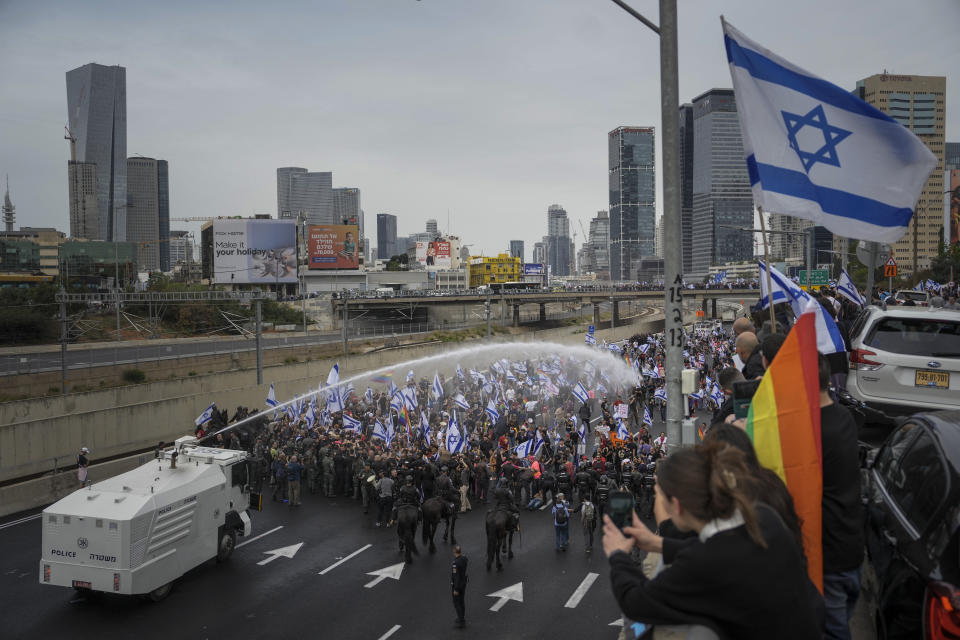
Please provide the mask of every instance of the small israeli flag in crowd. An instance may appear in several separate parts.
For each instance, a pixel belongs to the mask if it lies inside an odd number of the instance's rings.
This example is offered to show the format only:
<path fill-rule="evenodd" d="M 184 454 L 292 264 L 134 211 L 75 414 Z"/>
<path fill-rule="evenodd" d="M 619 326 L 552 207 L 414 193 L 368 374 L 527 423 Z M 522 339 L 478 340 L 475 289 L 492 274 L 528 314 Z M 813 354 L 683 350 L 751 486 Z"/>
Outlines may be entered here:
<path fill-rule="evenodd" d="M 342 416 L 344 428 L 347 430 L 360 434 L 362 430 L 362 426 L 360 421 L 345 413 Z"/>
<path fill-rule="evenodd" d="M 465 410 L 469 410 L 470 406 L 465 398 L 462 393 L 457 393 L 454 399 L 454 403 L 459 407 Z"/>
<path fill-rule="evenodd" d="M 573 388 L 572 393 L 581 403 L 587 403 L 589 399 L 589 393 L 582 383 L 583 382 L 578 382 L 576 386 Z"/>
<path fill-rule="evenodd" d="M 525 458 L 532 454 L 531 453 L 533 449 L 533 440 L 528 440 L 516 446 L 514 450 L 519 458 Z"/>
<path fill-rule="evenodd" d="M 585 344 L 592 346 L 596 346 L 597 342 L 596 339 L 593 334 L 586 334 L 585 337 Z"/>
<path fill-rule="evenodd" d="M 277 407 L 278 403 L 275 396 L 274 384 L 271 382 L 266 400 L 266 404 L 271 407 Z"/>
<path fill-rule="evenodd" d="M 380 421 L 376 419 L 374 426 L 371 436 L 379 439 L 386 443 L 390 442 L 390 435 L 388 431 Z"/>
<path fill-rule="evenodd" d="M 436 397 L 439 398 L 443 397 L 444 393 L 443 385 L 442 385 L 437 372 L 435 372 L 435 376 L 433 382 L 433 391 Z"/>
<path fill-rule="evenodd" d="M 335 363 L 328 375 L 327 381 L 326 382 L 327 386 L 331 386 L 335 385 L 339 383 L 339 363 Z"/>
<path fill-rule="evenodd" d="M 621 419 L 618 424 L 617 433 L 617 438 L 626 440 L 630 438 L 630 434 L 628 429 L 625 424 Z"/>
<path fill-rule="evenodd" d="M 833 317 L 824 310 L 823 306 L 775 268 L 770 266 L 770 275 L 772 286 L 774 290 L 774 300 L 778 300 L 777 291 L 782 291 L 790 304 L 795 316 L 799 317 L 803 312 L 813 312 L 816 316 L 817 340 L 818 352 L 825 354 L 841 352 L 846 350 L 843 339 Z M 766 286 L 766 265 L 760 261 L 760 280 L 762 293 Z"/>
<path fill-rule="evenodd" d="M 451 417 L 446 434 L 446 448 L 451 453 L 458 453 L 463 449 L 464 443 L 455 415 Z"/>
<path fill-rule="evenodd" d="M 648 426 L 652 426 L 653 422 L 649 409 L 649 408 L 645 406 L 644 409 L 643 423 Z"/>
<path fill-rule="evenodd" d="M 906 231 L 923 186 L 937 164 L 936 156 L 907 128 L 847 90 L 827 82 L 763 48 L 723 21 L 724 41 L 734 87 L 746 161 L 755 204 L 767 211 L 809 219 L 841 236 L 892 243 L 900 239 Z"/>
<path fill-rule="evenodd" d="M 485 409 L 486 414 L 490 417 L 491 421 L 495 423 L 500 419 L 500 415 L 496 408 L 492 399 L 488 401 L 488 403 Z"/>
<path fill-rule="evenodd" d="M 364 395 L 364 397 L 367 403 L 372 403 L 373 401 L 373 393 L 372 389 L 368 386 Z"/>
<path fill-rule="evenodd" d="M 718 385 L 714 384 L 710 396 L 712 401 L 719 407 L 723 404 L 724 399 L 724 395 L 722 389 Z"/>
<path fill-rule="evenodd" d="M 195 423 L 198 427 L 212 420 L 215 407 L 215 403 L 213 403 L 206 409 L 196 418 Z"/>
<path fill-rule="evenodd" d="M 842 270 L 841 274 L 836 286 L 837 293 L 842 296 L 861 307 L 865 306 L 866 302 L 856 286 L 853 282 L 846 270 Z"/>
<path fill-rule="evenodd" d="M 667 391 L 665 385 L 664 387 L 660 387 L 656 389 L 653 396 L 655 400 L 660 400 L 667 403 Z"/>

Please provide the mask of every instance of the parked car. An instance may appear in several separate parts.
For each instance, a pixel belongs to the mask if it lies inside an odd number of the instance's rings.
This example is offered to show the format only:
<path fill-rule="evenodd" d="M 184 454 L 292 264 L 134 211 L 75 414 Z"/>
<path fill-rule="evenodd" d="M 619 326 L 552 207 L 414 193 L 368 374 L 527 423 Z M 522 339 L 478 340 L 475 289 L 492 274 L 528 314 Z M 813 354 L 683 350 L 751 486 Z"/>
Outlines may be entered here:
<path fill-rule="evenodd" d="M 929 303 L 930 296 L 928 292 L 924 291 L 917 291 L 909 289 L 895 291 L 894 299 L 899 305 L 903 305 L 908 301 L 912 301 L 917 306 L 927 306 Z"/>
<path fill-rule="evenodd" d="M 904 420 L 879 449 L 866 456 L 863 490 L 866 507 L 866 536 L 867 558 L 863 594 L 874 618 L 878 636 L 882 639 L 937 639 L 960 638 L 960 444 L 960 411 L 917 414 Z"/>
<path fill-rule="evenodd" d="M 889 415 L 909 415 L 921 410 L 960 409 L 960 311 L 914 307 L 898 307 L 885 310 L 870 305 L 857 319 L 850 332 L 849 370 L 845 387 L 854 398 Z"/>

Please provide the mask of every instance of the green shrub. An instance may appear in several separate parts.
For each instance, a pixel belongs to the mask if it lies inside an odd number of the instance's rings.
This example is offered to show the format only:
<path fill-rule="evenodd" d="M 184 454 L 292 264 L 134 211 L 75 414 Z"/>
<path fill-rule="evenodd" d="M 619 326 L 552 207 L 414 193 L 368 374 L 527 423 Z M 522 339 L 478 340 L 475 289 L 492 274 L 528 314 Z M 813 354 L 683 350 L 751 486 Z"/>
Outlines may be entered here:
<path fill-rule="evenodd" d="M 146 374 L 142 370 L 136 369 L 128 369 L 123 371 L 122 378 L 126 382 L 132 384 L 138 384 L 143 383 L 146 379 Z"/>

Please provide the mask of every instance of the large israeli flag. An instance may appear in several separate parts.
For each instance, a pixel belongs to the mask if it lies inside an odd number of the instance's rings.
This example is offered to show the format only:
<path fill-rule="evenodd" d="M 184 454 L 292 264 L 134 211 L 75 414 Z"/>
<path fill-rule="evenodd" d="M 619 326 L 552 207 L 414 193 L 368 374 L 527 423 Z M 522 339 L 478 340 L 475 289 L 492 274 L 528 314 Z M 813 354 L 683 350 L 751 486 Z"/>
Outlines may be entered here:
<path fill-rule="evenodd" d="M 865 306 L 866 302 L 853 282 L 846 270 L 842 270 L 841 274 L 836 287 L 837 293 L 842 296 L 861 307 Z"/>
<path fill-rule="evenodd" d="M 343 425 L 346 430 L 352 431 L 358 434 L 362 433 L 362 426 L 360 421 L 345 413 L 342 415 Z M 382 435 L 386 435 L 384 432 Z"/>
<path fill-rule="evenodd" d="M 277 407 L 278 403 L 275 396 L 274 384 L 271 382 L 266 400 L 266 405 L 273 407 Z"/>
<path fill-rule="evenodd" d="M 464 410 L 469 411 L 470 405 L 463 395 L 462 393 L 457 393 L 454 399 L 454 403 L 459 407 Z"/>
<path fill-rule="evenodd" d="M 887 115 L 843 89 L 820 78 L 779 57 L 744 36 L 728 23 L 723 22 L 724 40 L 735 93 L 746 161 L 755 204 L 768 211 L 809 219 L 841 236 L 893 243 L 904 235 L 925 181 L 937 165 L 937 158 L 914 134 Z"/>
<path fill-rule="evenodd" d="M 433 383 L 433 391 L 435 395 L 438 399 L 444 396 L 444 392 L 443 386 L 439 378 L 438 372 L 435 372 Z"/>
<path fill-rule="evenodd" d="M 215 407 L 215 403 L 213 403 L 204 410 L 202 414 L 195 419 L 196 426 L 201 426 L 212 420 Z"/>
<path fill-rule="evenodd" d="M 373 431 L 371 435 L 373 438 L 377 438 L 381 440 L 385 443 L 389 443 L 391 439 L 390 434 L 387 429 L 378 418 L 375 422 Z"/>
<path fill-rule="evenodd" d="M 446 447 L 449 452 L 454 454 L 458 453 L 463 449 L 464 443 L 455 415 L 451 417 L 449 422 L 445 437 Z"/>

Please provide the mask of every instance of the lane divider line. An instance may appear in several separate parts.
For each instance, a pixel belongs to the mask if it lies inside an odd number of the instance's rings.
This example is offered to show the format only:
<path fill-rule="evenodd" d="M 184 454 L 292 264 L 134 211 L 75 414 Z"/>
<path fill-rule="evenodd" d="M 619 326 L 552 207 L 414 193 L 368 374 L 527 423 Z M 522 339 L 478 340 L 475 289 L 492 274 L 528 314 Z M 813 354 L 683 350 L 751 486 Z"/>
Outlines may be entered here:
<path fill-rule="evenodd" d="M 401 628 L 401 625 L 397 624 L 384 634 L 377 639 L 380 640 L 385 640 L 391 636 L 397 631 Z"/>
<path fill-rule="evenodd" d="M 0 529 L 3 529 L 28 522 L 42 517 L 42 513 L 32 515 L 12 521 L 6 523 L 0 524 Z"/>
<path fill-rule="evenodd" d="M 565 604 L 565 608 L 576 608 L 579 604 L 587 592 L 599 576 L 599 574 L 591 572 L 590 571 Z"/>
<path fill-rule="evenodd" d="M 238 549 L 249 544 L 258 540 L 283 528 L 282 525 L 263 533 L 248 540 L 240 544 L 236 545 L 237 550 Z"/>
<path fill-rule="evenodd" d="M 351 559 L 372 546 L 372 544 L 367 544 L 345 557 L 334 563 L 318 573 L 318 575 L 324 575 L 335 568 Z M 397 626 L 382 637 L 385 638 L 400 628 L 400 625 L 395 625 Z"/>

